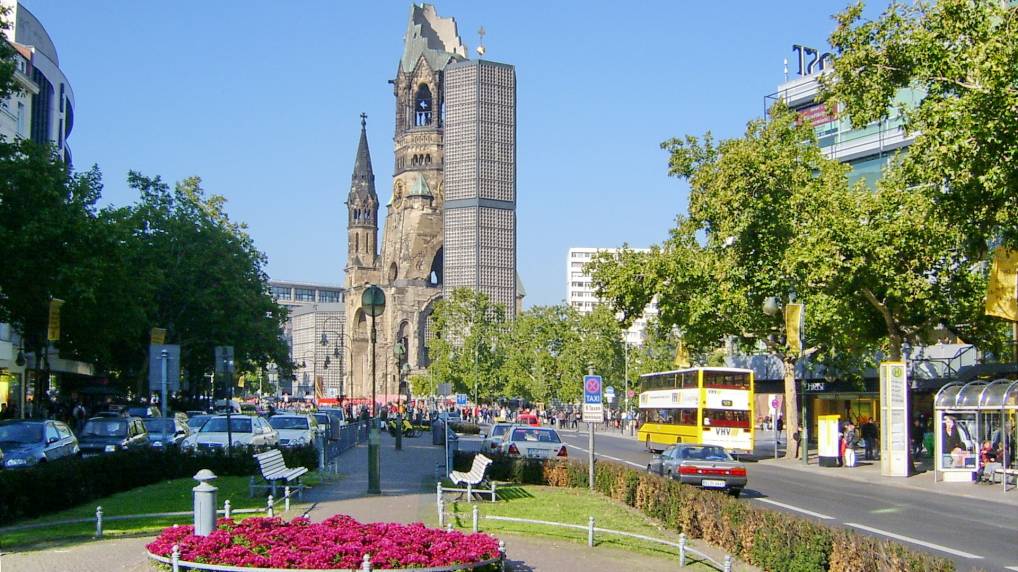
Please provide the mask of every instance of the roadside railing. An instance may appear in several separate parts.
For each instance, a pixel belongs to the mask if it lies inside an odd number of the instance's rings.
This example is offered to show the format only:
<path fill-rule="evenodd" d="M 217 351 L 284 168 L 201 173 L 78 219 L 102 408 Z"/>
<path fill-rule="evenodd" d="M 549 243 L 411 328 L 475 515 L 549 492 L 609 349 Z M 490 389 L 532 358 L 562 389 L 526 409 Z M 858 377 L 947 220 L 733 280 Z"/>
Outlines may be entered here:
<path fill-rule="evenodd" d="M 194 511 L 184 511 L 120 515 L 106 515 L 102 506 L 97 506 L 94 517 L 72 519 L 50 520 L 43 522 L 21 525 L 17 525 L 0 528 L 0 534 L 67 525 L 94 523 L 95 529 L 94 538 L 99 539 L 103 538 L 105 523 L 119 521 L 142 519 L 179 517 L 185 516 L 190 517 L 194 515 Z M 242 514 L 250 515 L 263 514 L 269 517 L 275 516 L 277 506 L 283 504 L 283 514 L 289 513 L 291 506 L 291 497 L 297 494 L 297 489 L 286 486 L 282 497 L 274 499 L 272 495 L 268 495 L 265 506 L 253 508 L 233 509 L 229 500 L 224 501 L 223 509 L 217 510 L 217 515 L 222 515 L 226 518 L 231 518 L 235 515 Z"/>
<path fill-rule="evenodd" d="M 734 561 L 731 555 L 725 555 L 721 563 L 702 552 L 688 546 L 687 539 L 684 533 L 680 534 L 678 542 L 629 532 L 597 527 L 593 516 L 589 516 L 587 524 L 575 524 L 523 518 L 488 515 L 481 515 L 477 504 L 473 504 L 471 515 L 471 530 L 475 533 L 480 532 L 479 522 L 481 518 L 491 521 L 498 521 L 531 524 L 587 531 L 587 546 L 591 548 L 595 546 L 595 533 L 627 537 L 672 547 L 678 550 L 679 567 L 685 567 L 691 555 L 701 562 L 705 562 L 724 572 L 732 572 Z M 459 515 L 446 513 L 444 500 L 440 497 L 437 502 L 437 507 L 439 527 L 453 530 L 453 523 L 451 518 Z"/>
<path fill-rule="evenodd" d="M 316 445 L 318 449 L 320 466 L 321 470 L 334 473 L 339 473 L 339 464 L 338 459 L 342 453 L 362 443 L 367 442 L 369 421 L 357 421 L 339 427 L 338 431 L 333 431 L 333 435 L 328 439 L 318 439 Z"/>

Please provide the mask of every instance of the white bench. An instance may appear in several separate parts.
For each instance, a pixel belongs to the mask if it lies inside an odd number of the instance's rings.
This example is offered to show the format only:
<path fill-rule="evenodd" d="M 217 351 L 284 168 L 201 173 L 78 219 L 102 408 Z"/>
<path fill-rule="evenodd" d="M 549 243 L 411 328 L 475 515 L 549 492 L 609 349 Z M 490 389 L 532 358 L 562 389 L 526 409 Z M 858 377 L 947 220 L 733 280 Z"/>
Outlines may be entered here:
<path fill-rule="evenodd" d="M 472 499 L 473 493 L 473 488 L 479 485 L 486 480 L 486 474 L 488 467 L 493 461 L 489 458 L 482 454 L 478 453 L 474 457 L 471 469 L 467 472 L 454 471 L 450 472 L 449 477 L 454 484 L 467 484 L 466 492 L 468 499 Z M 492 501 L 495 501 L 495 487 L 492 485 Z"/>
<path fill-rule="evenodd" d="M 259 463 L 260 474 L 270 484 L 262 488 L 271 488 L 273 497 L 276 496 L 277 483 L 282 482 L 287 486 L 296 486 L 300 498 L 305 487 L 300 482 L 300 478 L 309 471 L 306 467 L 290 468 L 286 466 L 282 453 L 277 448 L 253 456 Z M 254 482 L 252 482 L 250 487 L 253 495 Z M 291 485 L 294 481 L 296 485 Z"/>

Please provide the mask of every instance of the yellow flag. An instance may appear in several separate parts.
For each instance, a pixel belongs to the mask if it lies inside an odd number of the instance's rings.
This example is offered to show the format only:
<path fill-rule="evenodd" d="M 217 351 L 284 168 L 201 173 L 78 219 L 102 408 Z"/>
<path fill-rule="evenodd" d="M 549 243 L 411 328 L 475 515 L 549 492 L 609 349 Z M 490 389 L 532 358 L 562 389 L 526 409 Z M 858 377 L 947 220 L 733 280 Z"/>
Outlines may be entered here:
<path fill-rule="evenodd" d="M 995 252 L 987 287 L 985 313 L 1012 321 L 1018 321 L 1018 251 L 1001 248 L 998 248 Z"/>
<path fill-rule="evenodd" d="M 674 360 L 674 365 L 679 368 L 687 368 L 691 366 L 689 354 L 681 338 L 677 343 L 675 359 Z"/>
<path fill-rule="evenodd" d="M 48 341 L 58 341 L 60 338 L 60 310 L 64 301 L 59 299 L 50 299 L 47 337 Z"/>
<path fill-rule="evenodd" d="M 794 354 L 798 354 L 802 352 L 802 338 L 803 304 L 795 303 L 790 303 L 785 305 L 785 320 L 787 344 L 790 351 Z"/>
<path fill-rule="evenodd" d="M 163 328 L 153 327 L 150 331 L 150 343 L 153 344 L 160 345 L 165 344 L 165 337 L 166 339 L 167 330 Z"/>

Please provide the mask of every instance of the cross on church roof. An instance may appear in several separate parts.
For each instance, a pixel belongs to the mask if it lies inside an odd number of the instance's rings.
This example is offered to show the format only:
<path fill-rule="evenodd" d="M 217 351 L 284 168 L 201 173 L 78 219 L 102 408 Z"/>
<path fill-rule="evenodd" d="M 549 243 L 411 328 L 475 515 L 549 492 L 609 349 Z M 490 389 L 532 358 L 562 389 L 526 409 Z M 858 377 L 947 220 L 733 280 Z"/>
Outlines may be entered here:
<path fill-rule="evenodd" d="M 363 112 L 360 115 L 362 127 L 366 127 L 366 122 L 367 114 Z"/>

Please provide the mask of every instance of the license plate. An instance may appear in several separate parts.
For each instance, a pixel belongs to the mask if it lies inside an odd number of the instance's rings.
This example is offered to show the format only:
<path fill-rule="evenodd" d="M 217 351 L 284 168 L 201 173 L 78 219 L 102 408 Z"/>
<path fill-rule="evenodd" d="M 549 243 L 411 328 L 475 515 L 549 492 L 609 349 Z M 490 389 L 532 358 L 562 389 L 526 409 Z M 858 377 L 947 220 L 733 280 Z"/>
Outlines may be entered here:
<path fill-rule="evenodd" d="M 701 486 L 705 488 L 726 488 L 726 482 L 723 480 L 717 480 L 705 479 L 701 481 Z"/>
<path fill-rule="evenodd" d="M 528 449 L 528 458 L 548 458 L 549 454 L 549 451 L 542 449 Z"/>

